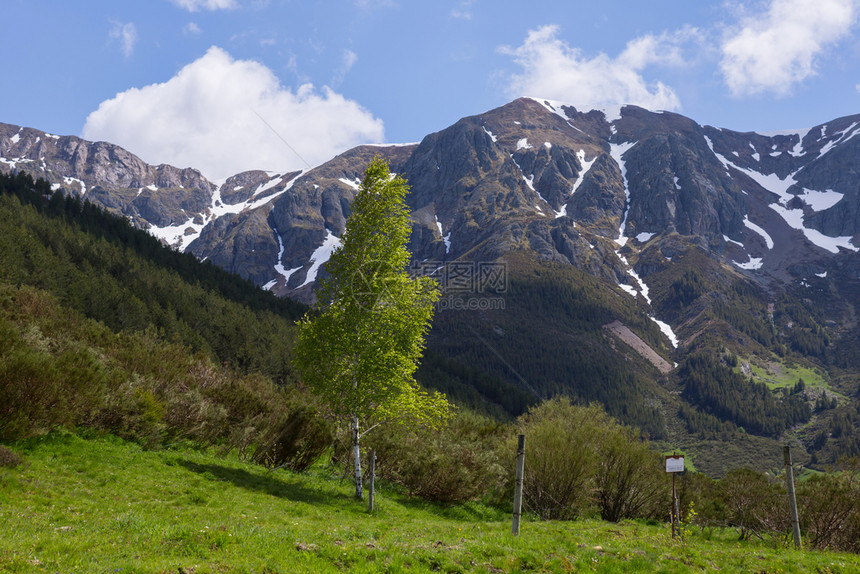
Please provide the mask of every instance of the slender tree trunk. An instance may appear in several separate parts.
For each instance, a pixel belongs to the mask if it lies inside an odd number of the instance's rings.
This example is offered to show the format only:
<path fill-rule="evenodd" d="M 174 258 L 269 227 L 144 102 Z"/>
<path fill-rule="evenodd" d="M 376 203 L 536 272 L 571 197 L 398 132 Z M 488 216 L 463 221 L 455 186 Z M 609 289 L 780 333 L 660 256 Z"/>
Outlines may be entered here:
<path fill-rule="evenodd" d="M 359 419 L 357 415 L 353 415 L 353 452 L 355 475 L 355 480 L 356 496 L 359 500 L 363 500 L 362 476 L 361 469 L 360 447 L 359 440 Z"/>

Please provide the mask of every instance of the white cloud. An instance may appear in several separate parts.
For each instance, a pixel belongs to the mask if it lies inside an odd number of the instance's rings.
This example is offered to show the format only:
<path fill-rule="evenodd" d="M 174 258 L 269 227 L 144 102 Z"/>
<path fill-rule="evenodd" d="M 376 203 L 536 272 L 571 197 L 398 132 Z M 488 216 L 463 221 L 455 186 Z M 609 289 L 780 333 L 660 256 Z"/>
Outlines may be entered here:
<path fill-rule="evenodd" d="M 450 17 L 456 19 L 471 20 L 473 15 L 471 9 L 471 8 L 475 3 L 476 0 L 462 0 L 458 6 L 452 9 L 450 13 Z"/>
<path fill-rule="evenodd" d="M 179 7 L 187 10 L 193 12 L 203 9 L 213 11 L 223 9 L 232 9 L 238 6 L 236 0 L 171 0 L 171 2 Z"/>
<path fill-rule="evenodd" d="M 109 141 L 124 147 L 151 164 L 167 163 L 180 167 L 195 167 L 211 179 L 220 179 L 244 170 L 265 169 L 280 171 L 307 168 L 301 157 L 312 165 L 317 165 L 356 145 L 384 141 L 384 123 L 359 105 L 326 87 L 319 91 L 309 84 L 301 85 L 295 92 L 281 86 L 272 71 L 255 61 L 235 60 L 219 47 L 212 47 L 199 59 L 187 65 L 167 82 L 127 90 L 104 102 L 88 116 L 81 135 L 86 139 Z"/>
<path fill-rule="evenodd" d="M 358 59 L 357 54 L 349 49 L 345 49 L 342 54 L 341 63 L 339 67 L 335 72 L 332 81 L 332 85 L 335 87 L 340 86 L 344 80 L 346 76 Z"/>
<path fill-rule="evenodd" d="M 856 0 L 771 0 L 767 13 L 751 15 L 742 19 L 740 26 L 726 33 L 721 46 L 722 56 L 720 66 L 725 82 L 733 95 L 738 96 L 771 92 L 777 95 L 787 95 L 794 85 L 815 74 L 816 61 L 827 49 L 849 34 L 857 18 Z"/>
<path fill-rule="evenodd" d="M 678 110 L 681 105 L 673 89 L 661 82 L 647 83 L 641 72 L 650 65 L 680 65 L 684 62 L 681 52 L 681 45 L 699 33 L 694 28 L 686 28 L 671 35 L 665 33 L 659 36 L 648 35 L 632 40 L 615 59 L 601 53 L 592 58 L 585 57 L 579 49 L 571 47 L 557 36 L 559 28 L 553 24 L 529 31 L 524 43 L 516 48 L 502 47 L 499 51 L 512 57 L 522 69 L 522 73 L 509 75 L 507 90 L 511 96 L 532 96 L 560 100 L 578 107 L 633 104 L 652 109 Z"/>
<path fill-rule="evenodd" d="M 113 22 L 108 36 L 112 39 L 119 39 L 122 51 L 126 58 L 131 56 L 138 39 L 136 28 L 133 23 L 127 23 L 123 24 L 118 22 Z"/>
<path fill-rule="evenodd" d="M 183 32 L 187 35 L 199 35 L 202 31 L 201 29 L 195 22 L 191 21 L 183 27 Z"/>

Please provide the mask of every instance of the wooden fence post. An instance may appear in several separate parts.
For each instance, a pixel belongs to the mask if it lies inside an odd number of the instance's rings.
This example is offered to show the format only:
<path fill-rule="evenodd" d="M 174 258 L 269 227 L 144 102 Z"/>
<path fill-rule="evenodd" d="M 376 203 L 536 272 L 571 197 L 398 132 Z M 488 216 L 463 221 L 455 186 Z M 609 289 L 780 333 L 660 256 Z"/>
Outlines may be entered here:
<path fill-rule="evenodd" d="M 525 435 L 519 434 L 518 439 L 516 469 L 516 477 L 514 499 L 513 513 L 512 534 L 515 536 L 519 536 L 522 499 L 524 469 L 525 443 Z"/>
<path fill-rule="evenodd" d="M 795 494 L 793 471 L 790 449 L 790 445 L 784 445 L 784 461 L 786 469 L 786 482 L 789 500 L 792 522 L 792 529 L 795 548 L 802 549 L 798 512 Z"/>

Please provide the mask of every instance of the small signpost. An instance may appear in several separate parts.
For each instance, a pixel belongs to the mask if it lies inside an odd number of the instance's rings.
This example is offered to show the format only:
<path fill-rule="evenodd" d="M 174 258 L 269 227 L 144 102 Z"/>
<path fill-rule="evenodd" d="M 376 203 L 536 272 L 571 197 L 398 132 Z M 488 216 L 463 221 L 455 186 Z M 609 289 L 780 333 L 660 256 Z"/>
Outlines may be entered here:
<path fill-rule="evenodd" d="M 676 473 L 684 472 L 684 456 L 674 453 L 665 457 L 666 472 L 672 474 L 672 506 L 671 510 L 672 532 L 672 537 L 676 538 L 676 530 L 679 537 L 681 533 L 680 522 L 679 502 L 676 490 L 675 477 Z"/>

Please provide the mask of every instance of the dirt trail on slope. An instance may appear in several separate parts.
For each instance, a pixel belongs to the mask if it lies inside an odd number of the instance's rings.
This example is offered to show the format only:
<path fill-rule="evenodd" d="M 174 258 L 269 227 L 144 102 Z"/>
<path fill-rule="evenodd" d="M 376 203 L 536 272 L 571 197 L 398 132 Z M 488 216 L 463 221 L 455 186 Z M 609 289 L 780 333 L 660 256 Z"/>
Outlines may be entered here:
<path fill-rule="evenodd" d="M 667 361 L 657 353 L 643 340 L 618 320 L 603 326 L 636 351 L 644 358 L 650 362 L 663 374 L 667 374 L 674 368 L 672 364 Z"/>

